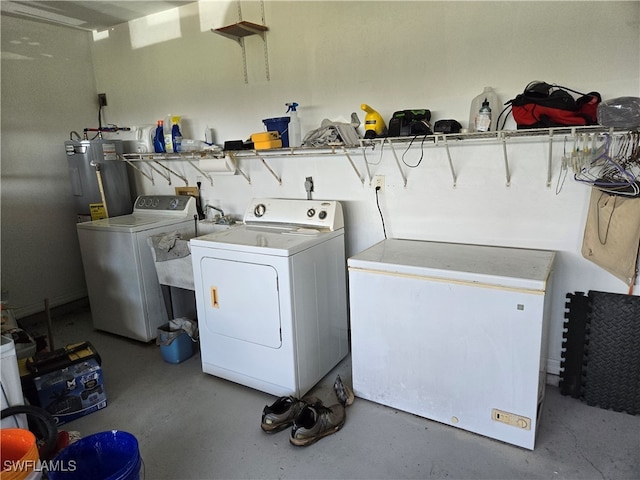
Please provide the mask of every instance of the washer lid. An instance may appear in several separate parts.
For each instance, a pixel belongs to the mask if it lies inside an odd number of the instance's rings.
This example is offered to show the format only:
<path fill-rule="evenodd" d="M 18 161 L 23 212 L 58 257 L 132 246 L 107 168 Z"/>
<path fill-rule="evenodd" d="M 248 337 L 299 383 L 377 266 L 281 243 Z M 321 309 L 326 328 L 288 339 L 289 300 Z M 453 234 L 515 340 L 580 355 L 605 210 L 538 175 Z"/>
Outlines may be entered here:
<path fill-rule="evenodd" d="M 224 231 L 193 238 L 190 242 L 192 246 L 280 256 L 290 256 L 339 235 L 343 235 L 344 230 L 324 231 L 310 228 L 294 226 L 284 226 L 280 227 L 268 226 L 241 225 Z"/>
<path fill-rule="evenodd" d="M 172 195 L 151 195 L 149 196 L 139 196 L 134 204 L 134 210 L 132 214 L 91 221 L 77 224 L 78 229 L 106 230 L 128 232 L 132 233 L 158 227 L 173 225 L 187 221 L 192 221 L 196 211 L 195 197 Z"/>
<path fill-rule="evenodd" d="M 189 220 L 183 217 L 179 217 L 172 215 L 160 215 L 156 214 L 152 215 L 140 214 L 135 213 L 126 215 L 91 221 L 77 224 L 77 229 L 115 231 L 132 233 L 151 229 L 164 226 L 170 226 L 185 222 L 193 222 L 193 220 Z"/>

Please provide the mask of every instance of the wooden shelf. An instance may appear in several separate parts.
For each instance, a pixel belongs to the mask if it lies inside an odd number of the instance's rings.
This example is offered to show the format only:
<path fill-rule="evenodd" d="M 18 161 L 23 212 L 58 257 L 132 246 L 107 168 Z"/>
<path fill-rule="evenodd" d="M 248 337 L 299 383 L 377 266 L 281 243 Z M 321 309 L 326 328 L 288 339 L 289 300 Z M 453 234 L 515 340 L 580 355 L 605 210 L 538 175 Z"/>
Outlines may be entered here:
<path fill-rule="evenodd" d="M 263 36 L 264 32 L 268 30 L 268 27 L 247 21 L 241 21 L 237 23 L 216 29 L 212 29 L 213 32 L 235 40 L 252 35 L 258 35 Z"/>
<path fill-rule="evenodd" d="M 242 52 L 243 67 L 244 73 L 244 82 L 248 84 L 248 78 L 247 63 L 244 38 L 253 35 L 258 35 L 262 40 L 264 49 L 265 67 L 266 79 L 270 80 L 267 43 L 265 33 L 269 28 L 263 25 L 247 21 L 240 21 L 237 23 L 219 28 L 211 28 L 212 32 L 233 40 L 237 42 L 241 48 Z M 263 21 L 264 23 L 264 14 Z"/>

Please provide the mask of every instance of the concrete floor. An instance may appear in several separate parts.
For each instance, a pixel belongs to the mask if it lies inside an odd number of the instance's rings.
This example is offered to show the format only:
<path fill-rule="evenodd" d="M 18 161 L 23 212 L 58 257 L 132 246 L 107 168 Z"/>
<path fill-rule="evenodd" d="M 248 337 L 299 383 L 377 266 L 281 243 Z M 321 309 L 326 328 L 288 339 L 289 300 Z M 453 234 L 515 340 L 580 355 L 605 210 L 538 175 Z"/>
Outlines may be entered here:
<path fill-rule="evenodd" d="M 275 400 L 273 396 L 202 373 L 199 354 L 178 365 L 163 362 L 158 345 L 141 343 L 93 330 L 89 307 L 81 305 L 66 312 L 53 314 L 55 347 L 86 340 L 90 340 L 101 355 L 108 407 L 62 426 L 60 430 L 77 431 L 83 436 L 111 429 L 125 430 L 135 435 L 139 442 L 147 480 L 280 478 L 347 479 L 413 479 L 436 478 L 465 479 L 640 479 L 640 417 L 588 406 L 578 400 L 560 395 L 556 386 L 548 388 L 535 451 L 529 451 L 357 398 L 353 405 L 347 408 L 347 422 L 340 431 L 308 447 L 296 447 L 290 444 L 288 430 L 269 435 L 260 430 L 261 409 Z M 337 373 L 350 385 L 352 368 L 348 357 L 310 392 L 328 403 L 336 400 L 331 385 Z M 48 331 L 41 315 L 20 322 L 27 330 L 42 335 Z"/>

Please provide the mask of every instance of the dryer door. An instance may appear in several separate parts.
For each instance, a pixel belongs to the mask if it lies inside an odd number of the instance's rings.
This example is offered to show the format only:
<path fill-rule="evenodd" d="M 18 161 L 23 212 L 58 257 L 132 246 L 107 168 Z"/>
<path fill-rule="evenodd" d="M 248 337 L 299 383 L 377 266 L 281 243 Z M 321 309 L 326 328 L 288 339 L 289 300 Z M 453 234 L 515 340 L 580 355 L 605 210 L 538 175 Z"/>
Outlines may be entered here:
<path fill-rule="evenodd" d="M 202 286 L 206 317 L 199 327 L 213 333 L 272 348 L 279 348 L 282 343 L 277 271 L 273 266 L 206 257 L 202 259 Z"/>

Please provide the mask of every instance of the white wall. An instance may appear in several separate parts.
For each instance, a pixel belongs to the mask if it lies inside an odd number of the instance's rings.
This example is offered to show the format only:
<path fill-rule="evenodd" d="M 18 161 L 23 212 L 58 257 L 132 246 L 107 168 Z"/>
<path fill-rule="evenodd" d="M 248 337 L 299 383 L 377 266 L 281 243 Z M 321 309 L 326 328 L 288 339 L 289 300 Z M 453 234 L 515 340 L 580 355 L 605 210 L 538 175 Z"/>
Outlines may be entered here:
<path fill-rule="evenodd" d="M 74 211 L 63 143 L 71 131 L 94 123 L 95 83 L 92 67 L 89 33 L 2 16 L 2 73 L 1 222 L 2 297 L 15 307 L 18 316 L 43 310 L 45 297 L 49 299 L 52 305 L 59 305 L 87 295 L 75 226 L 76 217 Z"/>
<path fill-rule="evenodd" d="M 299 102 L 303 133 L 318 126 L 322 118 L 345 119 L 355 110 L 363 121 L 360 103 L 367 102 L 388 119 L 394 111 L 406 108 L 430 108 L 434 119 L 454 118 L 466 125 L 471 100 L 487 85 L 494 86 L 504 102 L 512 98 L 534 79 L 555 82 L 583 91 L 598 90 L 604 98 L 640 94 L 640 2 L 277 2 L 264 3 L 270 79 L 265 78 L 263 43 L 258 37 L 247 37 L 248 84 L 244 84 L 240 46 L 208 30 L 238 21 L 236 2 L 197 2 L 170 13 L 115 27 L 91 46 L 97 92 L 107 92 L 106 122 L 129 126 L 151 124 L 170 113 L 184 115 L 183 132 L 186 137 L 203 138 L 206 125 L 215 127 L 218 142 L 244 138 L 263 129 L 261 119 L 285 115 L 284 102 Z M 565 299 L 568 292 L 598 290 L 626 293 L 626 285 L 581 257 L 580 252 L 589 188 L 567 179 L 559 195 L 555 193 L 564 138 L 555 139 L 552 187 L 546 187 L 548 145 L 541 141 L 512 142 L 508 147 L 513 180 L 507 188 L 500 144 L 456 145 L 451 151 L 459 181 L 454 189 L 444 147 L 425 146 L 424 158 L 418 168 L 402 167 L 409 179 L 406 188 L 388 147 L 366 152 L 372 174 L 385 174 L 386 188 L 380 199 L 388 236 L 551 249 L 558 251 L 550 348 L 550 370 L 558 370 Z M 241 167 L 251 177 L 251 185 L 242 176 L 216 177 L 214 187 L 183 163 L 172 165 L 187 175 L 191 185 L 202 180 L 205 200 L 239 216 L 252 196 L 305 197 L 304 178 L 311 175 L 315 183 L 314 198 L 341 199 L 346 207 L 348 254 L 353 254 L 384 238 L 373 191 L 367 180 L 363 186 L 345 156 L 307 158 L 275 158 L 268 162 L 283 181 L 280 186 L 258 160 L 242 160 Z M 174 178 L 171 185 L 155 174 L 155 185 L 137 175 L 138 193 L 170 193 L 183 182 Z M 261 23 L 260 2 L 241 2 L 243 19 Z M 416 145 L 403 156 L 409 165 L 419 161 L 421 150 Z M 362 152 L 352 155 L 361 175 L 366 171 Z M 93 126 L 92 119 L 80 118 L 70 130 Z M 96 112 L 93 98 L 83 102 L 86 111 Z M 173 39 L 158 41 L 160 35 L 175 34 Z"/>

